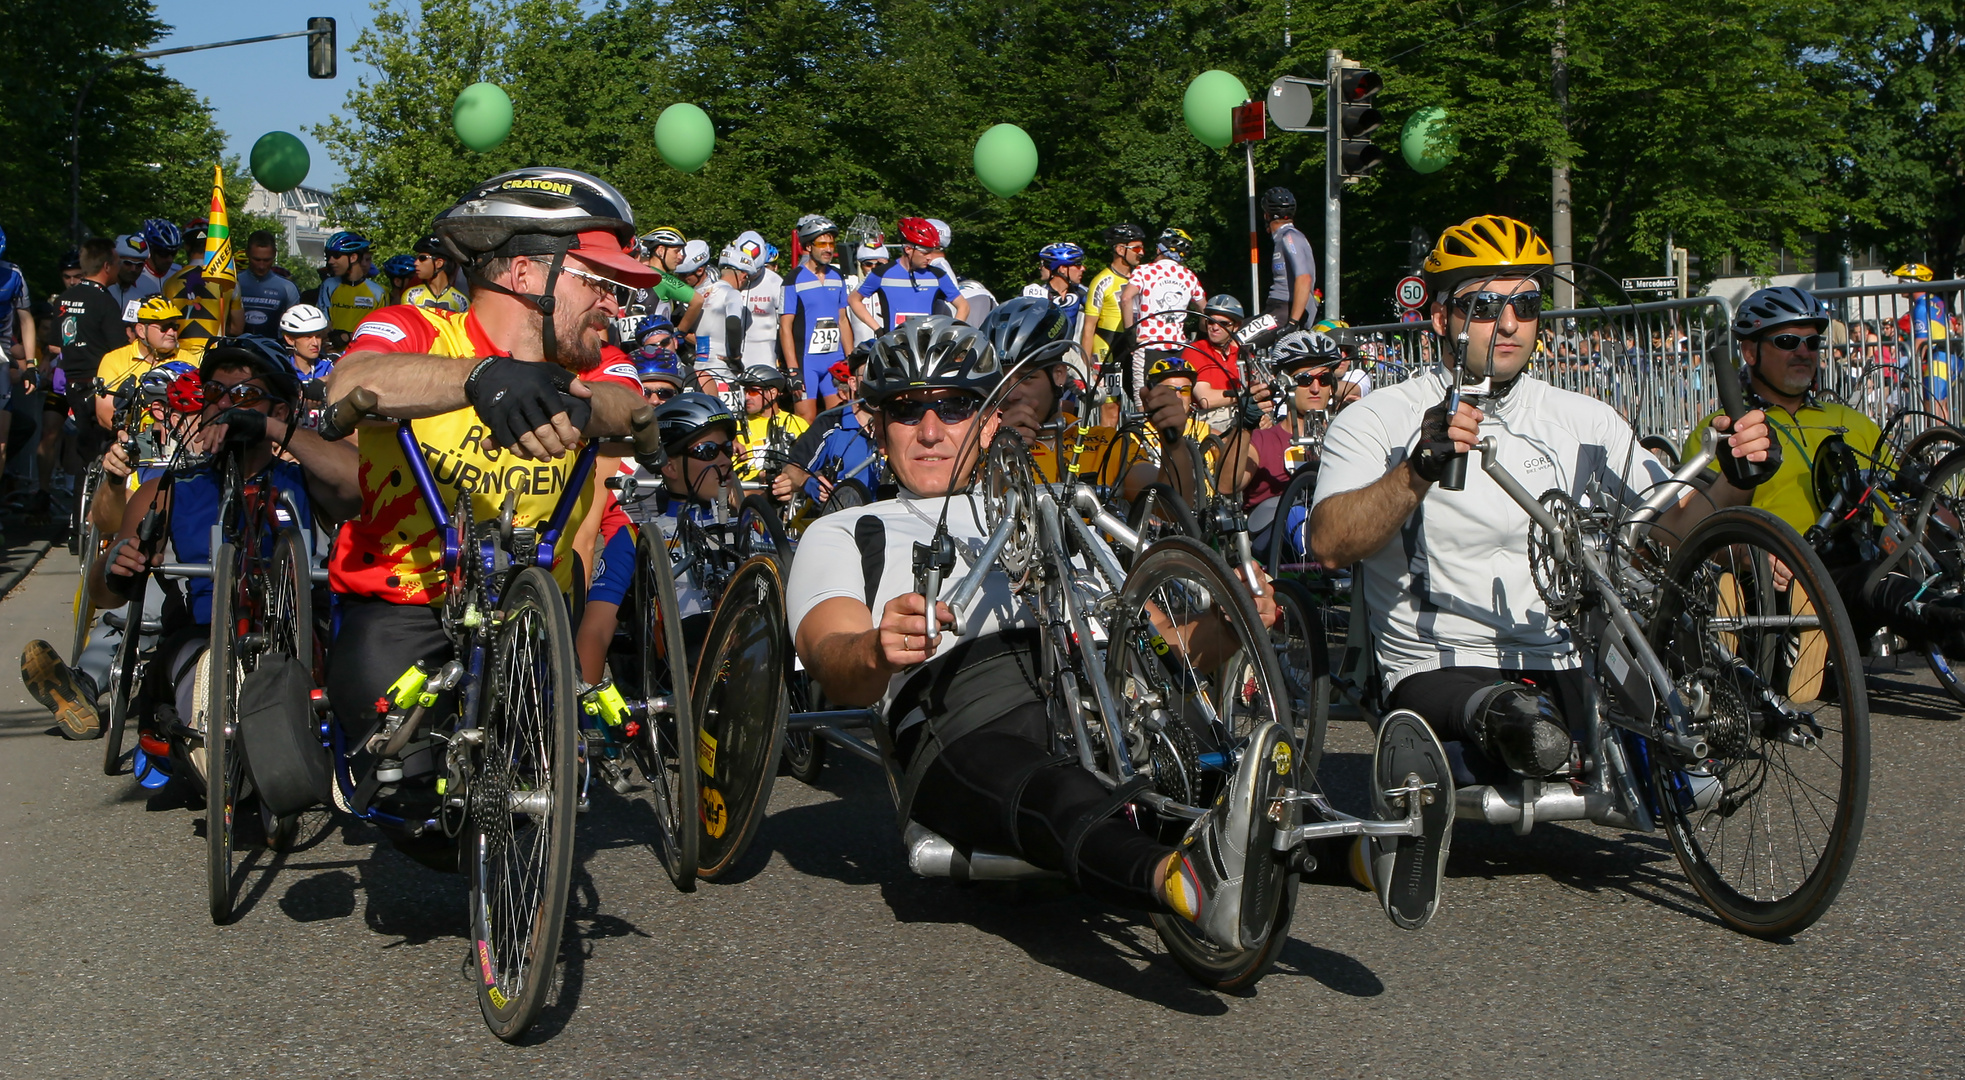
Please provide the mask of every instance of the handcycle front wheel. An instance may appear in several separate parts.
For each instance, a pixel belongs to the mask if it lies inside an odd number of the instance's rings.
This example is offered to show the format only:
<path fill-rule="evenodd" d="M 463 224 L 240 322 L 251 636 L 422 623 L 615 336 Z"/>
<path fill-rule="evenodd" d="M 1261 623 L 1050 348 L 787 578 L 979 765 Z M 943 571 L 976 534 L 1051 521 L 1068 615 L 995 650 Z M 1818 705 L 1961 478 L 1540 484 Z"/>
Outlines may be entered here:
<path fill-rule="evenodd" d="M 783 604 L 782 570 L 774 556 L 754 556 L 742 564 L 730 579 L 712 617 L 695 673 L 692 704 L 699 731 L 694 764 L 699 774 L 699 878 L 713 881 L 729 872 L 744 853 L 766 811 L 783 745 L 788 707 L 784 672 L 789 663 L 790 641 Z"/>
<path fill-rule="evenodd" d="M 489 1029 L 501 1040 L 515 1040 L 533 1024 L 551 989 L 570 884 L 579 773 L 576 747 L 578 695 L 572 632 L 565 601 L 550 573 L 536 566 L 519 571 L 505 591 L 480 721 L 483 737 L 470 783 L 466 862 L 480 1010 Z"/>
<path fill-rule="evenodd" d="M 1111 622 L 1106 674 L 1122 714 L 1120 727 L 1136 764 L 1151 761 L 1158 793 L 1196 810 L 1212 806 L 1252 737 L 1270 721 L 1283 725 L 1291 751 L 1289 788 L 1307 787 L 1306 752 L 1321 739 L 1289 706 L 1290 695 L 1272 639 L 1259 620 L 1253 598 L 1215 554 L 1190 537 L 1170 537 L 1141 553 L 1127 577 Z M 1245 890 L 1244 937 L 1264 940 L 1256 949 L 1224 949 L 1206 938 L 1195 925 L 1173 914 L 1153 914 L 1155 928 L 1178 964 L 1202 984 L 1225 991 L 1246 988 L 1260 978 L 1285 943 L 1299 875 L 1286 857 L 1253 852 L 1244 873 L 1256 879 Z M 1169 817 L 1161 836 L 1171 842 L 1186 822 Z"/>
<path fill-rule="evenodd" d="M 1650 631 L 1651 643 L 1695 713 L 1695 732 L 1708 743 L 1708 758 L 1681 767 L 1663 747 L 1648 746 L 1655 802 L 1680 864 L 1695 889 L 1728 926 L 1754 936 L 1778 939 L 1804 930 L 1829 909 L 1853 866 L 1866 814 L 1869 778 L 1869 712 L 1857 641 L 1836 590 L 1819 558 L 1790 527 L 1760 508 L 1737 507 L 1716 511 L 1694 528 L 1673 554 Z"/>
<path fill-rule="evenodd" d="M 233 859 L 236 848 L 236 810 L 242 797 L 245 778 L 242 758 L 235 743 L 237 695 L 241 672 L 235 653 L 235 599 L 239 584 L 238 571 L 239 551 L 230 540 L 219 545 L 212 554 L 212 609 L 208 650 L 201 664 L 208 665 L 206 723 L 203 742 L 205 752 L 206 832 L 208 843 L 208 904 L 213 924 L 224 925 L 231 921 L 234 900 Z"/>

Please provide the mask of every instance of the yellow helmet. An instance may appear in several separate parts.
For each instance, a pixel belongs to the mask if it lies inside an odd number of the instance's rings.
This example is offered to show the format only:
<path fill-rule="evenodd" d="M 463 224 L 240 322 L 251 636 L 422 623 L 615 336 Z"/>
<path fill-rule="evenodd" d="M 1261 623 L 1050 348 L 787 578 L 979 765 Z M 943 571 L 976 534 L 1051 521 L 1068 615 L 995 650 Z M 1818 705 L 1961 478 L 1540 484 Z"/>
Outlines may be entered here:
<path fill-rule="evenodd" d="M 181 323 L 184 317 L 175 304 L 159 295 L 153 295 L 142 302 L 137 311 L 137 323 L 158 323 L 162 322 Z"/>
<path fill-rule="evenodd" d="M 1934 270 L 1930 267 L 1919 263 L 1907 263 L 1892 271 L 1892 276 L 1902 280 L 1913 280 L 1921 282 L 1930 282 L 1936 277 Z"/>
<path fill-rule="evenodd" d="M 1443 232 L 1422 267 L 1430 290 L 1437 296 L 1448 293 L 1468 280 L 1492 277 L 1540 276 L 1552 272 L 1553 260 L 1549 247 L 1527 223 L 1494 214 L 1471 218 Z"/>

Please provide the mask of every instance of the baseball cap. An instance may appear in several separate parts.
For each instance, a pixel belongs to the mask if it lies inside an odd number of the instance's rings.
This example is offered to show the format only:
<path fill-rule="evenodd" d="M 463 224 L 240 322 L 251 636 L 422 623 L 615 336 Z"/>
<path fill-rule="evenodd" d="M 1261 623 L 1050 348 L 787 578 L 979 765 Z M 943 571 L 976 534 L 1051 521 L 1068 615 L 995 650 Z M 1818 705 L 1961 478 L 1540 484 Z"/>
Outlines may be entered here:
<path fill-rule="evenodd" d="M 661 273 L 651 269 L 635 259 L 614 234 L 608 231 L 596 229 L 577 233 L 569 254 L 588 264 L 605 271 L 604 275 L 623 284 L 645 288 L 653 285 L 661 280 Z"/>

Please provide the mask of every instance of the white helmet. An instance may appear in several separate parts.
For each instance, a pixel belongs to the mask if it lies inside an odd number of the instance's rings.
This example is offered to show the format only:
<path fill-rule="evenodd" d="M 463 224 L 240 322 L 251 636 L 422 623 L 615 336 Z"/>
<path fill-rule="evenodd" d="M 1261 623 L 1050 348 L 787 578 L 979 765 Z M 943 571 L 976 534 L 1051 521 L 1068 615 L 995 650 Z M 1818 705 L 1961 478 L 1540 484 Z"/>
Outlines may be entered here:
<path fill-rule="evenodd" d="M 675 272 L 679 274 L 689 274 L 701 269 L 709 263 L 711 255 L 707 242 L 699 239 L 687 240 L 683 248 L 683 256 L 676 267 Z"/>
<path fill-rule="evenodd" d="M 740 235 L 719 254 L 719 266 L 735 269 L 747 276 L 756 274 L 766 261 L 766 246 L 762 237 L 754 231 L 746 231 Z"/>
<path fill-rule="evenodd" d="M 279 328 L 282 332 L 291 335 L 299 335 L 325 332 L 329 326 L 329 319 L 318 307 L 307 304 L 297 304 L 287 309 L 280 319 Z"/>

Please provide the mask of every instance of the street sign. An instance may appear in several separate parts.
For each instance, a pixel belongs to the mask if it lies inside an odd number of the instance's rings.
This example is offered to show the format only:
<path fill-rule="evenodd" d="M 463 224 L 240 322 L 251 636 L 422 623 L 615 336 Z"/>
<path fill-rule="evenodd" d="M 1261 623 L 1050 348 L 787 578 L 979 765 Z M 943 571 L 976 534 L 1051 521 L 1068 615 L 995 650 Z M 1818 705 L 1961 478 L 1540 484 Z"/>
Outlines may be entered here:
<path fill-rule="evenodd" d="M 1325 129 L 1321 121 L 1322 103 L 1319 99 L 1319 92 L 1325 84 L 1324 80 L 1315 80 L 1284 75 L 1270 86 L 1267 101 L 1269 118 L 1279 130 L 1291 132 L 1320 132 Z"/>
<path fill-rule="evenodd" d="M 1265 102 L 1259 99 L 1235 107 L 1232 112 L 1233 134 L 1233 143 L 1237 144 L 1262 140 L 1266 137 Z"/>
<path fill-rule="evenodd" d="M 1627 292 L 1665 292 L 1676 291 L 1680 284 L 1679 279 L 1674 276 L 1660 277 L 1628 278 L 1621 279 L 1622 289 Z"/>
<path fill-rule="evenodd" d="M 1419 310 L 1406 310 L 1400 317 L 1399 322 L 1409 324 L 1423 322 L 1424 316 Z"/>
<path fill-rule="evenodd" d="M 1417 275 L 1401 278 L 1396 288 L 1396 299 L 1401 307 L 1415 310 L 1424 306 L 1427 300 L 1427 291 L 1425 281 Z"/>

